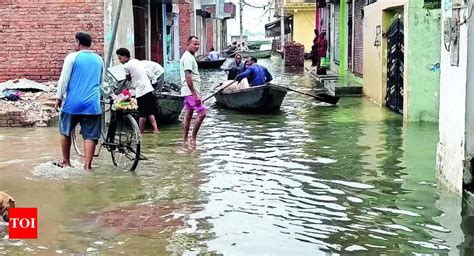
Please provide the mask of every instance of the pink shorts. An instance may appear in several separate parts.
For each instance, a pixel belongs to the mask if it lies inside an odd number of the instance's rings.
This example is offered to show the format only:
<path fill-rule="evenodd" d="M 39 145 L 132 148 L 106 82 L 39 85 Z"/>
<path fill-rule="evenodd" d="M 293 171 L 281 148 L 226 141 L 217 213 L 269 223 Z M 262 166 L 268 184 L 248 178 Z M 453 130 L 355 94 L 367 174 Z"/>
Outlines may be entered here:
<path fill-rule="evenodd" d="M 196 98 L 192 95 L 188 95 L 190 96 L 185 96 L 184 101 L 186 110 L 194 110 L 198 112 L 199 113 L 206 110 L 207 109 L 203 103 L 202 105 L 202 101 L 200 104 L 196 104 Z"/>

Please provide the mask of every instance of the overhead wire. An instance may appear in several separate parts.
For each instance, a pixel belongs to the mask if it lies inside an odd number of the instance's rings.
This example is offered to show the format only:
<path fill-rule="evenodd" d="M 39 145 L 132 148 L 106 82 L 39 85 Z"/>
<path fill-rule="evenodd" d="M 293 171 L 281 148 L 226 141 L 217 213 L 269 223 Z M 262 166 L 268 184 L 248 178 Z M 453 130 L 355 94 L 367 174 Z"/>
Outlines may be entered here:
<path fill-rule="evenodd" d="M 256 6 L 248 3 L 244 0 L 241 0 L 243 4 L 253 8 L 262 9 L 264 9 L 271 6 L 273 4 L 273 0 L 268 2 L 266 5 L 260 6 Z"/>

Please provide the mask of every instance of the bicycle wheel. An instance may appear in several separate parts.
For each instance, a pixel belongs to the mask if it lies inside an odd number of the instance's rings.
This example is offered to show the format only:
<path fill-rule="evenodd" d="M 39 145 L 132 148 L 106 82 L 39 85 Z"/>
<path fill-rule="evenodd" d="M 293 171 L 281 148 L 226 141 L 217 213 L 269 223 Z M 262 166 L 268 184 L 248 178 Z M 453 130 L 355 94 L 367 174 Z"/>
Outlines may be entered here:
<path fill-rule="evenodd" d="M 108 132 L 107 141 L 108 147 L 112 158 L 113 164 L 117 167 L 134 171 L 136 168 L 140 159 L 140 133 L 138 125 L 131 115 L 127 114 L 128 115 L 119 116 L 110 124 Z"/>
<path fill-rule="evenodd" d="M 78 124 L 71 133 L 71 138 L 74 149 L 76 153 L 80 156 L 84 156 L 84 140 L 81 133 L 81 128 L 79 124 Z"/>

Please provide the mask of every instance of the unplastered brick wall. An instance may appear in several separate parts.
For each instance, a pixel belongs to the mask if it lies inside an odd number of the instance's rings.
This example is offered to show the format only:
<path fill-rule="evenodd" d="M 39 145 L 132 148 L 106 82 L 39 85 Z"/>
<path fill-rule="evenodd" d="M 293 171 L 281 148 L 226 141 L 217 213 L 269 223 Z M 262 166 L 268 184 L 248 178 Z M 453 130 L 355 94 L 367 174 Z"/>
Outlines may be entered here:
<path fill-rule="evenodd" d="M 2 49 L 0 56 L 0 82 L 12 79 L 25 78 L 37 81 L 58 80 L 65 56 L 74 50 L 75 32 L 82 31 L 90 32 L 94 39 L 92 48 L 103 57 L 104 19 L 104 0 L 0 0 L 0 42 Z"/>
<path fill-rule="evenodd" d="M 212 19 L 206 19 L 207 25 L 206 24 L 207 32 L 207 48 L 205 52 L 211 51 L 210 50 L 211 46 L 212 47 L 216 49 L 218 48 L 216 47 L 218 46 L 214 45 L 214 30 L 213 25 L 214 25 L 213 21 L 215 21 Z"/>
<path fill-rule="evenodd" d="M 7 112 L 2 110 L 1 112 L 0 110 L 0 127 L 30 127 L 34 125 L 34 123 L 30 121 L 27 121 L 25 117 L 25 111 L 18 110 L 14 111 L 11 111 Z"/>
<path fill-rule="evenodd" d="M 179 29 L 180 51 L 180 56 L 186 51 L 187 47 L 187 40 L 190 35 L 191 37 L 191 22 L 190 5 L 188 4 L 180 4 L 179 7 L 180 12 L 179 13 Z"/>

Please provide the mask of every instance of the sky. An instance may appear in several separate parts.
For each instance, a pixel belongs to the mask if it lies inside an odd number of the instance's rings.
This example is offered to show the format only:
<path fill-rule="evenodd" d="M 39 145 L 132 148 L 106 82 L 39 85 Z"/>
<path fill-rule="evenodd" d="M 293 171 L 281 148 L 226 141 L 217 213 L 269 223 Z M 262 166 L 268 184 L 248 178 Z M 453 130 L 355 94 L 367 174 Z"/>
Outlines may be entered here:
<path fill-rule="evenodd" d="M 252 40 L 261 39 L 265 39 L 264 34 L 265 32 L 264 25 L 269 22 L 269 17 L 268 8 L 262 9 L 253 8 L 244 4 L 243 13 L 243 31 L 247 30 L 254 33 L 258 33 L 260 35 L 256 36 L 248 37 Z M 236 18 L 227 20 L 228 28 L 228 36 L 236 35 L 240 35 L 239 6 L 239 0 L 226 0 L 226 2 L 232 2 L 236 5 L 237 9 Z M 244 0 L 245 2 L 254 6 L 264 6 L 273 0 Z M 271 21 L 275 18 L 270 17 Z"/>

